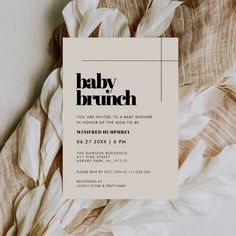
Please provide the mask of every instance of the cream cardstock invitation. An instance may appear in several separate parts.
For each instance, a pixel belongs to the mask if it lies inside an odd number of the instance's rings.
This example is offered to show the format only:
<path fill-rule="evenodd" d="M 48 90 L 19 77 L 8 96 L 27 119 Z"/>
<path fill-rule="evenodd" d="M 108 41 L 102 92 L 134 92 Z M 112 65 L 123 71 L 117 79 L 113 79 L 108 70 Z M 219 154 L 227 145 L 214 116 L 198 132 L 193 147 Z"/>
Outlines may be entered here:
<path fill-rule="evenodd" d="M 178 157 L 178 40 L 174 38 L 126 38 L 119 39 L 109 38 L 65 38 L 63 42 L 63 185 L 64 197 L 72 199 L 80 198 L 85 199 L 138 199 L 177 198 L 178 194 L 177 187 Z"/>

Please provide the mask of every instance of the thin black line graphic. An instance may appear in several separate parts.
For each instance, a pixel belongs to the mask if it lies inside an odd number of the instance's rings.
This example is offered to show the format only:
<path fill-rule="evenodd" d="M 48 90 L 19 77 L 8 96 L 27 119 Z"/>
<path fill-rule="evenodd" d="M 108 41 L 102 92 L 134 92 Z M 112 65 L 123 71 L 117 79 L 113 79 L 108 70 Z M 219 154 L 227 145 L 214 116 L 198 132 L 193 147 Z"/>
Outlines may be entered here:
<path fill-rule="evenodd" d="M 93 60 L 89 60 L 85 59 L 87 60 L 83 60 L 83 62 L 163 62 L 161 61 L 170 62 L 175 62 L 179 60 L 107 60 L 109 59 L 105 60 L 95 60 L 91 59 Z"/>
<path fill-rule="evenodd" d="M 160 98 L 161 104 L 163 101 L 163 62 L 178 62 L 178 60 L 163 60 L 163 54 L 162 43 L 162 39 L 161 37 L 160 46 L 160 57 L 162 57 L 158 60 L 150 59 L 138 59 L 134 60 L 122 59 L 87 59 L 81 60 L 84 62 L 160 62 Z"/>
<path fill-rule="evenodd" d="M 162 75 L 163 77 L 162 66 L 162 59 L 163 55 L 162 54 L 163 54 L 162 49 L 162 37 L 161 40 L 161 46 L 160 50 L 161 54 L 161 59 L 160 65 L 161 63 L 160 68 L 160 78 L 161 76 L 160 81 L 160 98 L 162 104 L 163 96 L 163 80 Z"/>

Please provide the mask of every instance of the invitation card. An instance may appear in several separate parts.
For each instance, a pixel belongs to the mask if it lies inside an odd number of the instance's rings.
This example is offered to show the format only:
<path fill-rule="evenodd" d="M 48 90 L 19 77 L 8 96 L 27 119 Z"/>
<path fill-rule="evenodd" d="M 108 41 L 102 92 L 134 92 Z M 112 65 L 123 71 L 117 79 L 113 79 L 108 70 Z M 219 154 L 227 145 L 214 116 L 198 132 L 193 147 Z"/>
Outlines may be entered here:
<path fill-rule="evenodd" d="M 147 38 L 125 39 L 105 38 L 101 39 L 65 38 L 63 44 L 63 149 L 63 163 L 64 197 L 72 199 L 76 198 L 93 199 L 141 199 L 174 198 L 178 196 L 177 187 L 178 155 L 178 40 L 174 38 Z"/>

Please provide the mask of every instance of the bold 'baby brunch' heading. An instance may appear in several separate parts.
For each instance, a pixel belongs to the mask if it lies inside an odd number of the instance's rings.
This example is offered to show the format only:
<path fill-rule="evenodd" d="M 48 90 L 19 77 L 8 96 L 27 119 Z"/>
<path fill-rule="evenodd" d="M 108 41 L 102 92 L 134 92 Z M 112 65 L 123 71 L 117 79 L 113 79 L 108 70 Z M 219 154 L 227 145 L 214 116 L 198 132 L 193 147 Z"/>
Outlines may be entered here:
<path fill-rule="evenodd" d="M 77 90 L 76 88 L 77 96 L 77 105 L 79 106 L 83 106 L 87 105 L 90 106 L 94 105 L 101 106 L 131 106 L 136 105 L 136 96 L 132 95 L 131 96 L 130 90 L 125 90 L 125 94 L 121 95 L 113 95 L 115 86 L 118 82 L 117 78 L 103 78 L 101 74 L 102 73 L 97 73 L 95 78 L 82 78 L 81 73 L 77 73 Z M 103 90 L 103 94 L 101 95 L 94 95 L 92 91 L 96 89 Z M 91 90 L 91 94 L 83 94 L 83 90 L 87 89 L 85 90 Z"/>

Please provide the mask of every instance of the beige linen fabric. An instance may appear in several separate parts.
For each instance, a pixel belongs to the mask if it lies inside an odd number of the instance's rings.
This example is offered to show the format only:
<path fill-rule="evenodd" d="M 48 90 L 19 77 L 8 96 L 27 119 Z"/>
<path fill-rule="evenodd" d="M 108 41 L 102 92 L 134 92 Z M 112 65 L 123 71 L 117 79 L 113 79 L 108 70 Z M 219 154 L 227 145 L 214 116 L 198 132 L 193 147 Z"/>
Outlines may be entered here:
<path fill-rule="evenodd" d="M 169 37 L 179 37 L 180 47 L 179 64 L 180 72 L 179 85 L 191 84 L 194 83 L 197 90 L 209 87 L 216 84 L 222 80 L 226 71 L 233 66 L 236 61 L 236 0 L 187 0 L 183 5 L 176 10 L 176 14 L 171 25 L 164 36 Z M 0 236 L 5 235 L 7 231 L 13 223 L 13 203 L 16 197 L 25 185 L 32 189 L 33 183 L 20 169 L 17 163 L 18 151 L 18 127 L 3 147 L 0 157 Z M 228 93 L 216 109 L 207 114 L 213 119 L 210 124 L 201 133 L 196 139 L 186 142 L 181 142 L 179 146 L 179 152 L 180 160 L 183 160 L 190 151 L 197 139 L 202 138 L 207 142 L 208 147 L 206 151 L 206 155 L 213 155 L 217 153 L 225 146 L 236 142 L 236 99 L 234 94 Z M 138 23 L 145 11 L 148 0 L 108 0 L 101 3 L 102 6 L 117 7 L 128 17 L 130 24 L 133 35 Z M 80 212 L 72 223 L 66 228 L 68 232 L 77 231 L 77 235 L 81 235 L 86 226 L 94 220 L 101 210 L 99 209 L 88 216 L 91 210 L 84 210 Z M 38 99 L 29 113 L 41 122 L 42 126 L 42 134 L 46 124 L 47 117 L 42 108 Z M 61 164 L 61 151 L 54 164 L 54 168 Z"/>

